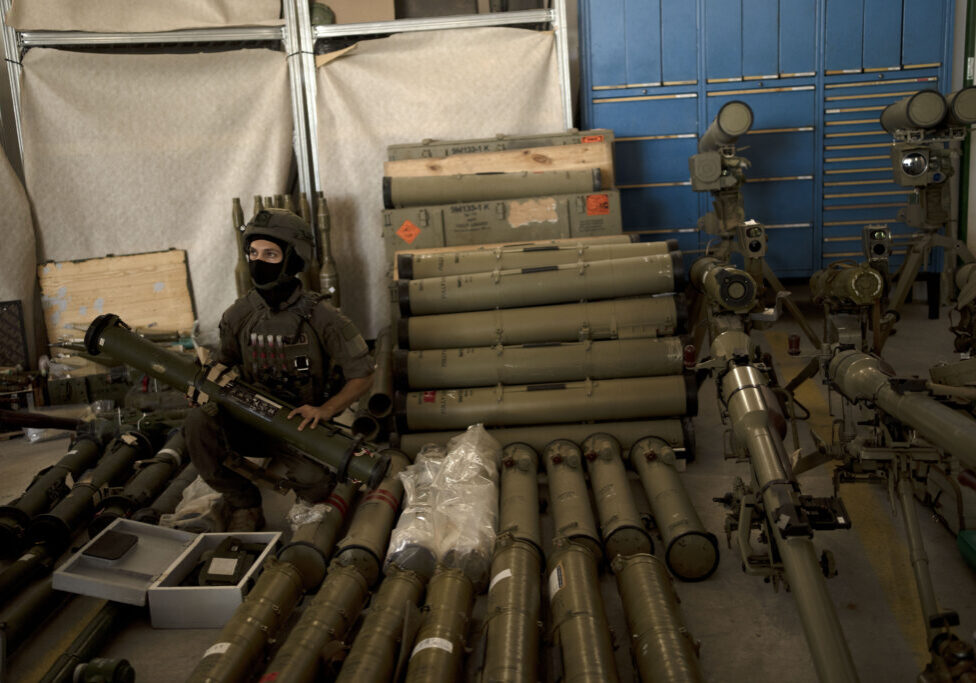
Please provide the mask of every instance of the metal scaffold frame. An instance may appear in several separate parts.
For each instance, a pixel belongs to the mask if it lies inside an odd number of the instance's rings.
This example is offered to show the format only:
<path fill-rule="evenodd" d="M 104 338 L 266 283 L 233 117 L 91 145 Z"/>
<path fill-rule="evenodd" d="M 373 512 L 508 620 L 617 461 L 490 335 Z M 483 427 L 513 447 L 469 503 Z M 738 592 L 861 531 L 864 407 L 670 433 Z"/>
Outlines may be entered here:
<path fill-rule="evenodd" d="M 280 27 L 236 27 L 143 33 L 105 33 L 49 31 L 18 31 L 6 25 L 4 20 L 13 0 L 0 0 L 0 19 L 20 160 L 23 161 L 23 139 L 20 107 L 22 56 L 31 47 L 100 47 L 146 45 L 179 45 L 191 43 L 271 42 L 281 40 L 288 64 L 299 190 L 312 198 L 314 191 L 322 189 L 318 155 L 316 149 L 318 126 L 316 107 L 317 90 L 314 48 L 317 40 L 336 37 L 365 37 L 407 32 L 502 26 L 547 25 L 554 31 L 565 128 L 572 128 L 572 100 L 569 65 L 566 0 L 554 0 L 552 8 L 498 13 L 397 20 L 393 21 L 335 25 L 311 25 L 309 7 L 306 0 L 282 0 L 284 25 Z"/>

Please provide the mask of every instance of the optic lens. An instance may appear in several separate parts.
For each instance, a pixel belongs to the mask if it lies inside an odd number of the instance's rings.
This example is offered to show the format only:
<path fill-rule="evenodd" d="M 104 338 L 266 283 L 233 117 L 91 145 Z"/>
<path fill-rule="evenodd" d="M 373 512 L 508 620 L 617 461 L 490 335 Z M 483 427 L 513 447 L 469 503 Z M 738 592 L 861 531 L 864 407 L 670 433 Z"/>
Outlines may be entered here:
<path fill-rule="evenodd" d="M 902 169 L 905 174 L 909 176 L 918 176 L 926 172 L 928 165 L 924 155 L 916 152 L 912 152 L 905 155 L 902 160 Z"/>

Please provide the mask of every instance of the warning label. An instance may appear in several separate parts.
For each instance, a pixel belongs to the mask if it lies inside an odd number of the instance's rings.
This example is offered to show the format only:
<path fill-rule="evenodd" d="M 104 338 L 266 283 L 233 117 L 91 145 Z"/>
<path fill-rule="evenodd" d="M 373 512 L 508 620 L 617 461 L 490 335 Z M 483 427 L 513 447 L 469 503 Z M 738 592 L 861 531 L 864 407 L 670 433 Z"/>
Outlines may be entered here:
<path fill-rule="evenodd" d="M 608 215 L 610 212 L 609 197 L 607 194 L 593 194 L 587 196 L 586 205 L 586 211 L 587 215 Z"/>
<path fill-rule="evenodd" d="M 420 234 L 421 229 L 409 220 L 405 220 L 396 232 L 396 233 L 402 240 L 408 244 L 412 244 Z"/>
<path fill-rule="evenodd" d="M 437 392 L 433 390 L 423 391 L 422 398 L 423 403 L 434 403 L 436 400 L 436 396 Z"/>
<path fill-rule="evenodd" d="M 580 139 L 582 143 L 589 143 L 602 142 L 604 139 L 604 135 L 592 135 L 588 136 L 584 136 Z"/>

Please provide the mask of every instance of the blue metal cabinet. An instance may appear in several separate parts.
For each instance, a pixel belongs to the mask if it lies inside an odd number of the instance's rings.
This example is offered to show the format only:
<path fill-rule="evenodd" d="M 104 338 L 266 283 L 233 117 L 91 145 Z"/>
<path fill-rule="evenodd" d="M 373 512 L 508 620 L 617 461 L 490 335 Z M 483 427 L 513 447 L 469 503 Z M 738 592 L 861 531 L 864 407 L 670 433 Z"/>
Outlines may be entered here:
<path fill-rule="evenodd" d="M 702 252 L 712 237 L 695 231 L 698 217 L 711 209 L 711 197 L 691 190 L 686 162 L 721 105 L 736 98 L 749 104 L 755 113 L 754 129 L 737 141 L 742 155 L 752 161 L 743 190 L 747 215 L 769 226 L 771 266 L 783 276 L 807 276 L 827 263 L 859 255 L 861 227 L 872 222 L 890 225 L 895 233 L 896 263 L 911 231 L 896 218 L 910 191 L 891 182 L 890 138 L 877 123 L 886 104 L 926 87 L 948 92 L 954 2 L 946 0 L 580 0 L 582 126 L 615 129 L 615 152 L 625 229 L 639 233 L 642 239 L 677 238 L 682 249 L 692 256 Z"/>

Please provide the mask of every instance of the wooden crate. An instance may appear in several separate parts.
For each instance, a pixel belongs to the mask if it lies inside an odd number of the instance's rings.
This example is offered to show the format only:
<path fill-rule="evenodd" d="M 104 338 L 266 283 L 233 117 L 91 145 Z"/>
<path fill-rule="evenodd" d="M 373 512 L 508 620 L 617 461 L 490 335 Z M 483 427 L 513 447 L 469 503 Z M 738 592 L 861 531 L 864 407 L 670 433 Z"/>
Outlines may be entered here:
<path fill-rule="evenodd" d="M 188 336 L 192 331 L 195 313 L 189 287 L 186 251 L 173 249 L 166 251 L 40 264 L 38 271 L 46 329 L 51 342 L 82 338 L 89 324 L 99 315 L 113 312 L 131 327 L 141 332 L 163 333 L 174 332 Z"/>

